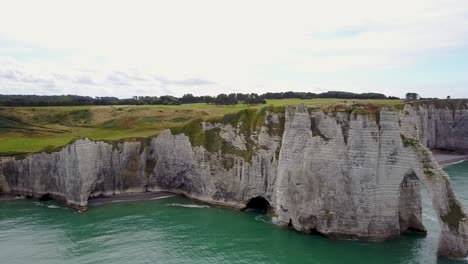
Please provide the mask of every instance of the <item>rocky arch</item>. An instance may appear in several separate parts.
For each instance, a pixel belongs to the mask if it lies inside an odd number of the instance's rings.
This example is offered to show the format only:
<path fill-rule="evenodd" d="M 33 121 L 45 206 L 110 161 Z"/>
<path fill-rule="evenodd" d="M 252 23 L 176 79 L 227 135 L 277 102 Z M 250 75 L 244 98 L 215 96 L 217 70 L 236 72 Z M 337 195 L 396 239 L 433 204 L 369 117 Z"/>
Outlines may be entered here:
<path fill-rule="evenodd" d="M 438 250 L 438 255 L 453 258 L 464 258 L 468 256 L 468 219 L 467 221 L 468 212 L 465 210 L 453 191 L 448 175 L 433 158 L 431 152 L 426 148 L 419 144 L 414 147 L 417 160 L 414 164 L 418 164 L 413 169 L 414 174 L 417 178 L 427 190 L 431 199 L 433 207 L 437 216 L 441 228 L 441 232 Z"/>

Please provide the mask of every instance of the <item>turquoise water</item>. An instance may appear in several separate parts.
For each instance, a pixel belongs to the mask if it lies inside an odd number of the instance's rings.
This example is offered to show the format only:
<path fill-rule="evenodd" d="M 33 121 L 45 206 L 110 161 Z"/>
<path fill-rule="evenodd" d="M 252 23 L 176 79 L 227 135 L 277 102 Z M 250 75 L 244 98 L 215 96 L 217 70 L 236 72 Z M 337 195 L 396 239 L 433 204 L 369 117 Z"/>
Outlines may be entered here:
<path fill-rule="evenodd" d="M 467 264 L 468 260 L 460 261 L 437 259 L 435 255 L 438 237 L 438 225 L 431 210 L 427 210 L 430 201 L 425 197 L 424 222 L 430 233 L 427 237 L 408 235 L 396 240 L 380 242 L 336 241 L 321 237 L 303 234 L 273 225 L 268 217 L 255 212 L 240 212 L 224 209 L 208 207 L 180 197 L 173 197 L 159 200 L 110 204 L 92 208 L 87 213 L 78 213 L 52 202 L 41 203 L 27 200 L 20 200 L 0 202 L 0 263 L 14 264 L 19 263 L 51 264 L 58 263 L 195 263 L 315 263 L 319 264 L 338 263 L 379 263 L 452 263 Z M 468 162 L 446 167 L 456 192 L 468 207 Z"/>

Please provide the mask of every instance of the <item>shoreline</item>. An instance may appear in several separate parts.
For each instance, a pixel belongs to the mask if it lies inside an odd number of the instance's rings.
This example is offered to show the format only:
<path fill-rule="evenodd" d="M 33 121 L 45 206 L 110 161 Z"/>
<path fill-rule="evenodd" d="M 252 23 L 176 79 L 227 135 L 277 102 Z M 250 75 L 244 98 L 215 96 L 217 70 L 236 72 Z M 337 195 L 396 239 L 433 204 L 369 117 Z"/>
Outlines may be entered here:
<path fill-rule="evenodd" d="M 460 162 L 467 160 L 468 160 L 468 155 L 455 153 L 453 152 L 438 150 L 431 150 L 432 153 L 434 158 L 441 166 L 445 166 Z"/>
<path fill-rule="evenodd" d="M 160 199 L 172 197 L 181 195 L 175 193 L 164 191 L 158 191 L 156 192 L 132 193 L 120 194 L 109 196 L 101 197 L 89 198 L 88 202 L 88 206 L 96 206 L 114 203 L 124 202 L 143 201 L 147 201 Z M 16 195 L 2 194 L 0 197 L 0 201 L 23 200 L 40 200 L 37 198 L 29 198 L 25 196 L 21 195 Z"/>
<path fill-rule="evenodd" d="M 172 197 L 180 195 L 175 193 L 164 191 L 158 191 L 156 192 L 133 193 L 115 195 L 113 196 L 100 197 L 90 198 L 88 201 L 88 206 L 96 206 L 114 203 L 127 202 L 140 201 L 144 201 L 155 200 Z"/>
<path fill-rule="evenodd" d="M 26 197 L 19 196 L 6 194 L 0 194 L 0 201 L 7 201 L 21 199 L 26 199 Z"/>

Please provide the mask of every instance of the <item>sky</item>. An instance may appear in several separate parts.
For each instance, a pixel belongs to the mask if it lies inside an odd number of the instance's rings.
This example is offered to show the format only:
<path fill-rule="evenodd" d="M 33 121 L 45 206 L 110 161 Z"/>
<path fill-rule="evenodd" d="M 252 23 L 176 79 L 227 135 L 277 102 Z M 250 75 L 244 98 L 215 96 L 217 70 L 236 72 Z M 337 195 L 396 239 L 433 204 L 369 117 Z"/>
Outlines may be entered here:
<path fill-rule="evenodd" d="M 350 1 L 326 0 L 289 1 L 261 0 L 192 0 L 150 1 L 136 0 L 50 1 L 0 0 L 0 94 L 67 94 L 126 97 L 147 95 L 154 96 L 169 95 L 180 96 L 187 93 L 198 95 L 213 95 L 233 92 L 254 93 L 297 91 L 318 93 L 327 91 L 376 92 L 402 97 L 407 92 L 415 92 L 424 97 L 455 98 L 468 97 L 468 1 L 399 0 L 385 1 L 354 0 Z"/>

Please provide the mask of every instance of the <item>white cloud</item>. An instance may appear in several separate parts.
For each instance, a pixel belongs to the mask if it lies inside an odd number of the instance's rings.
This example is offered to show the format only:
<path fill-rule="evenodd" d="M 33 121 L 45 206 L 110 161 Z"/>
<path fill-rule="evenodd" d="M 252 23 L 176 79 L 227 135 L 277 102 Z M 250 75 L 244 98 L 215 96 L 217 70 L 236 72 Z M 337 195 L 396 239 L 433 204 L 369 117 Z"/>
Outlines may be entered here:
<path fill-rule="evenodd" d="M 455 48 L 468 47 L 468 1 L 403 0 L 389 1 L 358 0 L 354 1 L 219 1 L 215 0 L 183 1 L 50 1 L 0 0 L 0 39 L 11 40 L 6 44 L 0 41 L 0 56 L 18 57 L 18 53 L 27 53 L 29 57 L 14 63 L 14 67 L 2 62 L 3 71 L 16 70 L 24 77 L 16 80 L 0 77 L 0 93 L 9 93 L 12 85 L 20 87 L 29 94 L 39 92 L 30 82 L 33 76 L 66 93 L 104 95 L 130 96 L 137 92 L 158 95 L 165 93 L 180 95 L 187 92 L 196 94 L 238 91 L 249 92 L 331 89 L 335 88 L 320 75 L 335 74 L 338 79 L 344 71 L 408 67 L 435 52 Z M 355 89 L 367 85 L 369 90 L 380 89 L 365 82 L 349 85 L 344 79 L 340 89 Z M 34 50 L 67 55 L 34 60 Z"/>

